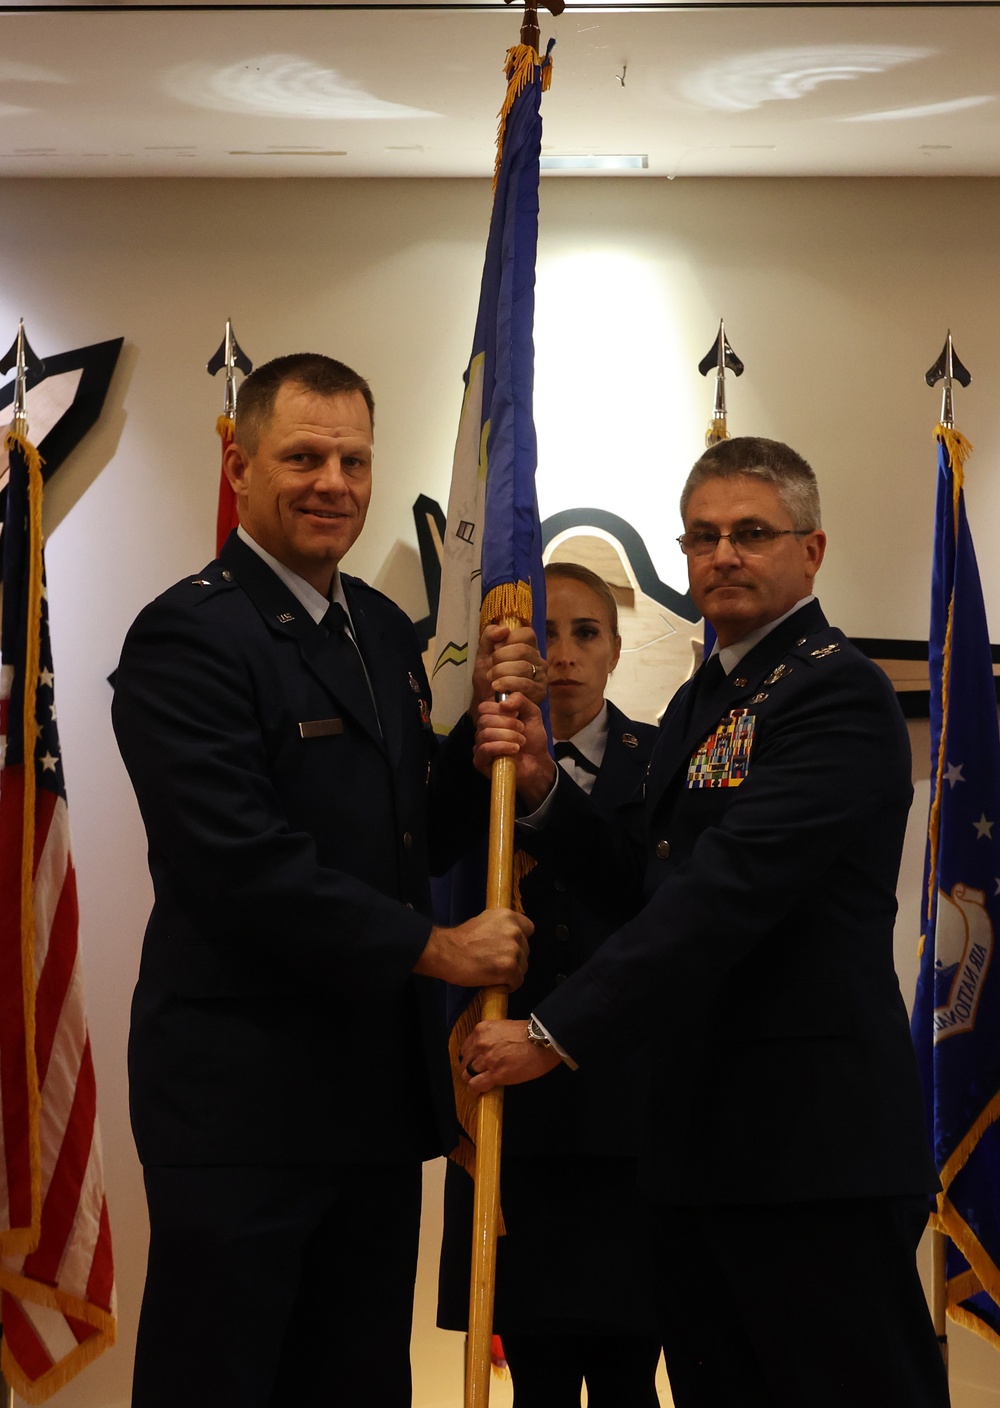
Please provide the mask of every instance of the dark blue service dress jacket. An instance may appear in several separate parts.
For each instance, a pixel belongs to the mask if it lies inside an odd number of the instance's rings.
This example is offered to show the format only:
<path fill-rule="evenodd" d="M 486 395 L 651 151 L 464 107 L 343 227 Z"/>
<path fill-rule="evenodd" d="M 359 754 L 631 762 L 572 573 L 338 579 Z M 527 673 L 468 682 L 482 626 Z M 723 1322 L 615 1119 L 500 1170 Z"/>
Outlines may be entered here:
<path fill-rule="evenodd" d="M 131 1112 L 139 1156 L 146 1164 L 279 1163 L 431 1157 L 455 1144 L 454 1111 L 437 986 L 411 973 L 430 933 L 428 868 L 453 860 L 453 824 L 483 805 L 482 784 L 467 763 L 471 733 L 461 727 L 449 748 L 438 750 L 429 722 L 430 694 L 412 624 L 392 602 L 356 578 L 342 576 L 356 637 L 367 665 L 381 728 L 371 722 L 371 704 L 338 661 L 339 642 L 318 626 L 262 559 L 232 534 L 217 561 L 176 585 L 144 609 L 127 635 L 112 706 L 115 729 L 146 827 L 154 897 L 133 1004 L 129 1056 Z"/>
<path fill-rule="evenodd" d="M 646 782 L 644 835 L 638 844 L 575 787 L 559 785 L 544 831 L 523 834 L 523 843 L 610 912 L 626 897 L 634 915 L 538 1007 L 538 1017 L 583 1068 L 598 1066 L 638 1038 L 654 1050 L 643 1149 L 642 1178 L 655 1198 L 676 1204 L 757 1203 L 925 1193 L 936 1185 L 924 1131 L 922 1100 L 906 1015 L 892 961 L 896 881 L 912 787 L 907 729 L 889 681 L 810 602 L 766 636 L 714 690 L 685 685 L 666 711 Z"/>
<path fill-rule="evenodd" d="M 504 1096 L 501 1205 L 507 1231 L 497 1246 L 494 1327 L 501 1334 L 526 1333 L 655 1335 L 647 1236 L 636 1194 L 636 1156 L 641 1142 L 649 1069 L 645 1053 L 634 1045 L 608 1061 L 574 1073 L 564 1065 L 542 1079 L 506 1089 Z M 556 867 L 541 862 L 521 880 L 522 908 L 534 924 L 525 983 L 508 997 L 508 1016 L 525 1018 L 598 950 L 614 923 L 595 914 Z M 642 833 L 641 786 L 657 734 L 655 726 L 630 720 L 609 700 L 607 746 L 589 798 L 601 812 L 631 818 Z M 473 1181 L 463 1169 L 449 1163 L 446 1178 L 444 1226 L 439 1277 L 438 1325 L 450 1329 L 467 1329 L 472 1242 Z"/>

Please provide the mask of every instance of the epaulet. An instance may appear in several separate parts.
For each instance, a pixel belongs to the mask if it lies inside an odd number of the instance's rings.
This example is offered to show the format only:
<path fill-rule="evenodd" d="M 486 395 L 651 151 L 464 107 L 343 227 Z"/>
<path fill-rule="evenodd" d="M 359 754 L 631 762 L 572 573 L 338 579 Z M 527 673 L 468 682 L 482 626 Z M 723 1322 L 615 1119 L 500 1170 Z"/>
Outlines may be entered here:
<path fill-rule="evenodd" d="M 357 600 L 365 597 L 389 607 L 394 614 L 406 621 L 410 619 L 400 606 L 388 596 L 362 579 L 345 573 L 341 573 L 341 582 L 347 586 L 350 592 Z"/>
<path fill-rule="evenodd" d="M 169 594 L 188 605 L 197 605 L 223 592 L 227 592 L 235 588 L 237 584 L 231 573 L 216 560 L 201 572 L 190 577 L 182 579 L 171 588 Z"/>
<path fill-rule="evenodd" d="M 341 583 L 347 585 L 353 593 L 360 595 L 367 595 L 382 600 L 391 600 L 363 579 L 344 573 L 340 573 Z"/>
<path fill-rule="evenodd" d="M 817 632 L 803 637 L 795 642 L 790 653 L 794 654 L 813 663 L 819 663 L 840 655 L 849 643 L 841 631 L 835 627 L 827 626 Z"/>

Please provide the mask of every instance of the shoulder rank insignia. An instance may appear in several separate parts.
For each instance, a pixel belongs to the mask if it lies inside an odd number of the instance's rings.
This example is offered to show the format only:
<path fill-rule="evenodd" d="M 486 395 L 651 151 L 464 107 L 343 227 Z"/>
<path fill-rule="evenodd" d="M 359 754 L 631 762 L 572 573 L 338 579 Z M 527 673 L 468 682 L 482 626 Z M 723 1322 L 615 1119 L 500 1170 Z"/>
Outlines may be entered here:
<path fill-rule="evenodd" d="M 792 672 L 792 667 L 781 664 L 765 679 L 763 683 L 768 686 L 774 685 L 784 677 Z"/>
<path fill-rule="evenodd" d="M 633 734 L 629 732 L 624 732 L 621 738 L 621 741 L 623 745 L 631 749 L 634 749 L 638 747 L 638 738 Z"/>
<path fill-rule="evenodd" d="M 839 643 L 834 643 L 823 647 L 819 648 L 810 652 L 811 656 L 818 659 L 825 658 L 840 651 L 840 647 Z"/>
<path fill-rule="evenodd" d="M 693 789 L 738 787 L 745 779 L 747 775 L 756 717 L 747 708 L 730 711 L 720 722 L 715 730 L 691 756 L 687 776 L 687 788 Z"/>
<path fill-rule="evenodd" d="M 210 586 L 214 584 L 208 579 L 203 578 L 201 579 L 192 579 L 191 585 L 206 586 Z"/>

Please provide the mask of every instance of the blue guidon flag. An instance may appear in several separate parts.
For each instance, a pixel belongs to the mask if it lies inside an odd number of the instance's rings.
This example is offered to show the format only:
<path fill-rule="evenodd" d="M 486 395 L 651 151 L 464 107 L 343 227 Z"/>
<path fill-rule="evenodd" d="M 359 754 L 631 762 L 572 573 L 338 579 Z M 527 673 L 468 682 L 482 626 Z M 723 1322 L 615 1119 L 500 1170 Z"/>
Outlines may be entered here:
<path fill-rule="evenodd" d="M 500 116 L 494 194 L 474 338 L 456 444 L 443 550 L 441 586 L 435 634 L 429 653 L 435 733 L 447 734 L 468 708 L 477 642 L 485 624 L 505 617 L 533 625 L 541 648 L 545 639 L 545 599 L 541 533 L 535 487 L 537 452 L 533 415 L 535 262 L 537 253 L 541 135 L 540 99 L 551 75 L 551 40 L 543 60 L 531 45 L 520 44 L 506 53 L 507 92 Z M 481 994 L 450 987 L 447 1014 L 456 1105 L 464 1137 L 450 1157 L 474 1175 L 478 1100 L 460 1079 L 459 1047 L 480 1018 Z M 436 907 L 446 922 L 457 922 L 481 910 L 486 878 L 485 857 L 469 856 L 435 887 Z M 515 906 L 519 865 L 515 862 Z"/>
<path fill-rule="evenodd" d="M 946 1264 L 948 1316 L 1000 1347 L 1000 956 L 996 951 L 1000 926 L 1000 736 L 991 649 L 980 579 L 965 508 L 963 465 L 971 447 L 955 429 L 939 425 L 937 502 L 930 635 L 931 794 L 923 896 L 920 967 L 912 1024 L 924 1088 L 932 1146 L 942 1185 L 933 1225 L 948 1237 Z"/>
<path fill-rule="evenodd" d="M 447 734 L 468 706 L 472 665 L 482 624 L 507 616 L 534 624 L 539 643 L 544 643 L 545 600 L 541 556 L 542 543 L 535 487 L 537 452 L 533 413 L 533 331 L 541 131 L 540 100 L 551 70 L 552 40 L 543 60 L 529 44 L 510 49 L 506 61 L 508 89 L 501 115 L 495 188 L 474 339 L 456 445 L 448 507 L 436 632 L 430 651 L 434 731 Z"/>

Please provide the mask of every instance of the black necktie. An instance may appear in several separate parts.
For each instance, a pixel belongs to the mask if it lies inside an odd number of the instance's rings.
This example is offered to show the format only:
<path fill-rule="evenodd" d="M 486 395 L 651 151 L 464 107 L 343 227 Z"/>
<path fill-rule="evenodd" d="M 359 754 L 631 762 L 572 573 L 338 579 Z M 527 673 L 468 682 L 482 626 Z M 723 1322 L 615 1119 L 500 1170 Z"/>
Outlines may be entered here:
<path fill-rule="evenodd" d="M 349 622 L 345 608 L 338 602 L 332 602 L 320 623 L 329 634 L 331 645 L 337 649 L 339 666 L 352 685 L 356 710 L 367 725 L 378 735 L 380 730 L 371 687 L 359 649 L 348 629 Z"/>
<path fill-rule="evenodd" d="M 687 699 L 687 717 L 688 725 L 693 720 L 696 712 L 702 705 L 726 679 L 726 673 L 722 665 L 720 655 L 716 653 L 703 663 L 692 679 Z"/>
<path fill-rule="evenodd" d="M 599 767 L 582 753 L 571 741 L 555 741 L 554 746 L 554 753 L 557 761 L 568 757 L 581 769 L 595 776 L 599 773 Z"/>
<path fill-rule="evenodd" d="M 720 654 L 716 653 L 706 660 L 695 677 L 695 687 L 700 696 L 712 690 L 725 678 L 726 674 L 722 664 Z"/>

